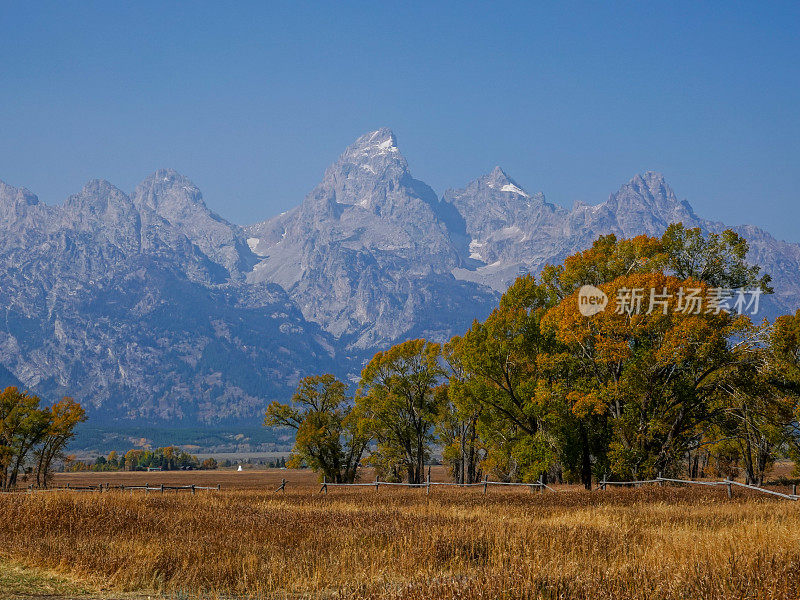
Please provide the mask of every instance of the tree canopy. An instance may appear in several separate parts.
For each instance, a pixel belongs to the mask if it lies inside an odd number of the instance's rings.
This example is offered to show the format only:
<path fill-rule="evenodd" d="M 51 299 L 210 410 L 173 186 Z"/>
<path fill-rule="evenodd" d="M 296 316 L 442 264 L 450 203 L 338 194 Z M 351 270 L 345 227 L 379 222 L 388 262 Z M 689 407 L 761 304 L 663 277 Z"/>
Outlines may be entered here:
<path fill-rule="evenodd" d="M 363 423 L 353 414 L 352 399 L 347 393 L 347 386 L 330 374 L 306 377 L 300 382 L 289 406 L 274 401 L 268 406 L 265 425 L 289 427 L 296 430 L 294 450 L 289 465 L 306 464 L 323 475 L 328 481 L 338 483 L 351 483 L 355 481 L 358 464 L 369 440 L 363 431 Z"/>
<path fill-rule="evenodd" d="M 747 480 L 760 483 L 776 456 L 792 456 L 800 463 L 800 312 L 757 325 L 751 321 L 760 294 L 772 293 L 769 275 L 748 261 L 748 242 L 733 231 L 711 233 L 672 224 L 660 238 L 642 235 L 629 239 L 601 235 L 591 247 L 544 269 L 539 278 L 524 274 L 508 288 L 491 314 L 442 346 L 422 339 L 408 340 L 376 354 L 364 367 L 351 411 L 344 417 L 333 417 L 348 402 L 345 383 L 307 377 L 293 399 L 306 410 L 271 404 L 267 422 L 297 428 L 296 452 L 310 465 L 333 477 L 326 456 L 341 456 L 342 422 L 359 434 L 367 460 L 382 477 L 421 483 L 425 465 L 438 450 L 456 482 L 472 483 L 484 475 L 519 481 L 553 478 L 581 482 L 588 488 L 600 477 L 644 478 L 687 470 L 694 476 L 701 467 L 727 471 L 740 467 Z M 586 293 L 596 294 L 597 306 L 588 312 L 581 304 Z M 756 301 L 741 302 L 746 292 Z"/>
<path fill-rule="evenodd" d="M 85 413 L 78 403 L 67 397 L 50 407 L 40 407 L 41 402 L 38 397 L 15 387 L 8 387 L 0 393 L 0 489 L 7 490 L 15 487 L 28 458 L 32 455 L 36 456 L 36 469 L 35 478 L 38 485 L 46 486 L 50 470 L 54 459 L 59 458 L 66 444 L 74 435 L 74 429 L 78 423 L 85 420 Z"/>

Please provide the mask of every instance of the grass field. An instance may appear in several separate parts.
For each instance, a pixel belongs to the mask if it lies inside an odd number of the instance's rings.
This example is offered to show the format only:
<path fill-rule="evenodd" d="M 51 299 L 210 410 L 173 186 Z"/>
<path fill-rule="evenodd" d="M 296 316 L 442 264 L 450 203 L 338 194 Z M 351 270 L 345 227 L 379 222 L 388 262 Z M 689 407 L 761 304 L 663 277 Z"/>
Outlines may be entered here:
<path fill-rule="evenodd" d="M 313 476 L 307 472 L 271 471 L 65 475 L 58 483 L 184 483 L 222 484 L 223 492 L 182 493 L 64 492 L 0 495 L 0 569 L 22 573 L 0 581 L 0 597 L 19 597 L 26 577 L 32 581 L 30 595 L 41 597 L 143 597 L 160 594 L 175 598 L 208 597 L 271 598 L 615 598 L 787 599 L 800 597 L 800 504 L 739 492 L 729 501 L 724 489 L 647 488 L 589 492 L 565 488 L 539 495 L 521 489 L 459 490 L 435 487 L 427 497 L 424 490 L 380 489 L 335 489 L 322 496 Z M 284 476 L 290 481 L 285 495 L 271 492 Z"/>

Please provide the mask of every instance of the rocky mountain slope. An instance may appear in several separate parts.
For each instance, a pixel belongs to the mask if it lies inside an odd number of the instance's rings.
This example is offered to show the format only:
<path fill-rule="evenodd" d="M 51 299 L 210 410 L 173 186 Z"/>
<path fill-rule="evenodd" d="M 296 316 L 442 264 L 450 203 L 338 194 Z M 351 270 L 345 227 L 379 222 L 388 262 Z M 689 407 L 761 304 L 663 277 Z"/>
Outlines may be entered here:
<path fill-rule="evenodd" d="M 155 420 L 209 423 L 250 418 L 261 411 L 266 397 L 283 397 L 308 368 L 332 368 L 331 337 L 306 321 L 279 285 L 268 283 L 242 285 L 242 267 L 254 259 L 238 229 L 208 211 L 195 187 L 175 173 L 162 171 L 145 181 L 131 198 L 107 182 L 93 181 L 59 207 L 44 206 L 31 193 L 4 185 L 0 189 L 0 206 L 5 226 L 0 234 L 0 300 L 5 310 L 0 317 L 0 363 L 13 376 L 47 399 L 70 394 L 88 406 L 94 419 Z"/>
<path fill-rule="evenodd" d="M 634 177 L 603 203 L 595 205 L 577 203 L 569 210 L 546 202 L 542 194 L 531 195 L 522 189 L 497 166 L 491 173 L 472 182 L 465 189 L 445 191 L 444 200 L 453 204 L 466 219 L 472 257 L 483 263 L 475 269 L 456 268 L 453 272 L 458 278 L 488 285 L 499 291 L 506 289 L 520 273 L 538 273 L 548 263 L 560 262 L 566 257 L 589 246 L 600 235 L 613 233 L 620 237 L 630 237 L 643 234 L 659 237 L 670 223 L 681 222 L 688 227 L 697 227 L 710 232 L 719 232 L 729 228 L 744 236 L 750 244 L 749 259 L 772 275 L 776 294 L 764 299 L 762 316 L 772 317 L 800 308 L 800 245 L 779 241 L 755 226 L 732 226 L 698 217 L 688 202 L 679 200 L 660 173 L 648 172 Z"/>
<path fill-rule="evenodd" d="M 45 206 L 30 192 L 0 183 L 0 297 L 6 312 L 0 320 L 0 383 L 21 383 L 48 399 L 70 393 L 89 407 L 94 422 L 205 424 L 256 422 L 269 399 L 287 399 L 300 376 L 325 371 L 351 377 L 374 351 L 408 337 L 422 336 L 441 341 L 465 330 L 473 319 L 486 316 L 504 290 L 520 273 L 533 272 L 588 246 L 602 233 L 660 235 L 671 221 L 719 232 L 725 225 L 698 217 L 656 172 L 636 176 L 599 205 L 577 204 L 569 209 L 547 202 L 542 194 L 528 192 L 498 167 L 460 189 L 447 190 L 441 198 L 427 185 L 413 177 L 391 131 L 382 129 L 363 135 L 332 164 L 321 181 L 295 209 L 256 225 L 239 227 L 208 210 L 197 187 L 175 171 L 158 170 L 129 196 L 107 182 L 94 180 L 60 206 Z M 773 275 L 776 293 L 766 307 L 773 315 L 800 307 L 800 245 L 778 241 L 753 226 L 734 227 L 751 242 L 751 258 Z"/>
<path fill-rule="evenodd" d="M 450 204 L 440 201 L 432 188 L 413 178 L 390 130 L 381 129 L 357 139 L 326 172 L 324 177 L 299 207 L 279 217 L 246 229 L 251 247 L 262 259 L 249 276 L 249 282 L 273 281 L 285 288 L 308 320 L 318 323 L 348 347 L 365 351 L 408 334 L 444 339 L 467 328 L 473 317 L 488 312 L 496 301 L 496 294 L 485 286 L 455 279 L 450 271 L 469 260 L 463 255 L 466 247 L 463 220 Z"/>

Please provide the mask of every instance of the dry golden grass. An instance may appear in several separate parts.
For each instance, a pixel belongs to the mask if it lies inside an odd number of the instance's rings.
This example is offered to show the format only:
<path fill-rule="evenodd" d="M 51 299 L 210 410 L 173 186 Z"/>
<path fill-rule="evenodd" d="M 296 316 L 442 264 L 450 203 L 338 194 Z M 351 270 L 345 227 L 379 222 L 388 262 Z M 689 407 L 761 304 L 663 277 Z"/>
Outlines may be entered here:
<path fill-rule="evenodd" d="M 276 488 L 283 478 L 290 480 L 292 485 L 313 486 L 317 483 L 317 476 L 309 470 L 259 469 L 247 469 L 241 472 L 226 469 L 222 470 L 144 472 L 84 472 L 55 474 L 53 486 L 95 486 L 108 483 L 112 486 L 125 485 L 143 485 L 147 483 L 153 486 L 164 485 L 188 485 L 215 486 L 219 483 L 225 490 L 236 489 L 269 490 Z"/>
<path fill-rule="evenodd" d="M 333 489 L 323 497 L 306 473 L 297 481 L 293 472 L 261 472 L 262 489 L 233 489 L 199 494 L 87 493 L 62 492 L 0 496 L 0 553 L 17 562 L 58 571 L 116 591 L 157 590 L 170 594 L 251 597 L 444 598 L 633 598 L 776 599 L 800 597 L 800 504 L 739 493 L 730 501 L 723 489 L 650 488 L 588 492 L 574 490 L 538 495 L 519 489 L 461 490 L 434 488 L 428 498 L 423 490 L 380 489 Z M 271 493 L 270 487 L 283 476 L 293 481 L 285 495 Z M 162 482 L 150 472 L 152 483 Z"/>

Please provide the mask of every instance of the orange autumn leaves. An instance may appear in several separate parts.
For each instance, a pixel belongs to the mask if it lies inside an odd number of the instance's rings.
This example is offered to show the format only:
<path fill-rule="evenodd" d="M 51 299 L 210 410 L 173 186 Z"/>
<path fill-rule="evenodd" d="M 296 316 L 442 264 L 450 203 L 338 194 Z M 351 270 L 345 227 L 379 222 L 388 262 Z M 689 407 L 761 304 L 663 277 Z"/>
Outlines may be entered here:
<path fill-rule="evenodd" d="M 588 318 L 579 312 L 578 291 L 573 292 L 546 313 L 542 321 L 542 329 L 553 333 L 557 341 L 569 350 L 569 356 L 577 356 L 588 362 L 595 373 L 592 388 L 584 391 L 571 390 L 567 395 L 574 414 L 581 417 L 591 414 L 602 414 L 610 397 L 625 391 L 626 368 L 640 361 L 643 372 L 639 376 L 656 375 L 657 371 L 695 364 L 699 370 L 727 350 L 727 341 L 750 324 L 747 318 L 726 313 L 701 310 L 697 314 L 687 313 L 681 305 L 680 289 L 699 289 L 704 297 L 710 292 L 707 284 L 694 280 L 684 280 L 659 272 L 624 275 L 598 286 L 609 298 L 607 309 Z M 615 299 L 633 289 L 645 290 L 639 311 L 630 314 L 617 310 Z M 650 290 L 655 290 L 660 299 L 657 306 L 650 308 Z M 539 357 L 553 365 L 554 357 Z"/>
<path fill-rule="evenodd" d="M 715 313 L 703 310 L 696 314 L 681 311 L 679 291 L 683 289 L 700 289 L 703 296 L 708 295 L 708 286 L 698 281 L 683 280 L 661 273 L 637 273 L 619 277 L 598 287 L 609 297 L 609 306 L 603 311 L 587 318 L 578 311 L 578 291 L 574 292 L 545 314 L 542 324 L 543 328 L 554 332 L 559 342 L 571 347 L 577 347 L 598 362 L 608 365 L 618 364 L 631 358 L 636 349 L 635 339 L 657 345 L 656 356 L 660 365 L 668 364 L 711 352 L 724 345 L 727 338 L 747 323 L 746 317 L 735 318 L 724 312 Z M 629 314 L 615 309 L 614 299 L 632 289 L 645 289 L 640 311 Z M 661 300 L 665 305 L 659 305 L 649 312 L 650 290 L 656 290 L 660 296 L 666 290 L 668 298 Z"/>

